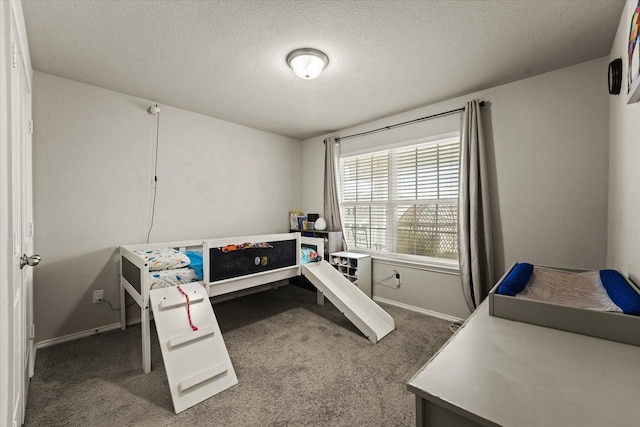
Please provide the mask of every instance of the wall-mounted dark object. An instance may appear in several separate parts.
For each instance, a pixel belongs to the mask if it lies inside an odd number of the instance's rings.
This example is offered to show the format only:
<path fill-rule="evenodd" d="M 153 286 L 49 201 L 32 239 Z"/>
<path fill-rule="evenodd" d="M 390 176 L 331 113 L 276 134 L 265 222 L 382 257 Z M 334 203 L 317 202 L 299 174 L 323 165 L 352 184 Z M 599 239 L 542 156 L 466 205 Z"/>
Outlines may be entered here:
<path fill-rule="evenodd" d="M 609 63 L 608 74 L 608 83 L 609 93 L 613 95 L 617 95 L 620 93 L 622 78 L 622 62 L 621 58 L 617 58 Z"/>

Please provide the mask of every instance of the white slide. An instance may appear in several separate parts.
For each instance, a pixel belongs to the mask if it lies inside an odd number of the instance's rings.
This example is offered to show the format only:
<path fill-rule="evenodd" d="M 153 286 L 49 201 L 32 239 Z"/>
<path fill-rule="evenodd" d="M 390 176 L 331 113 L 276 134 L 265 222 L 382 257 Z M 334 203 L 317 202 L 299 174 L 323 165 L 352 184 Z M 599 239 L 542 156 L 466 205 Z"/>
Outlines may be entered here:
<path fill-rule="evenodd" d="M 238 383 L 237 378 L 206 291 L 200 281 L 174 287 L 162 288 L 150 291 L 150 299 L 172 399 L 176 414 Z"/>
<path fill-rule="evenodd" d="M 302 274 L 339 310 L 374 344 L 395 329 L 395 323 L 393 318 L 370 298 L 326 261 L 322 261 L 302 265 Z"/>

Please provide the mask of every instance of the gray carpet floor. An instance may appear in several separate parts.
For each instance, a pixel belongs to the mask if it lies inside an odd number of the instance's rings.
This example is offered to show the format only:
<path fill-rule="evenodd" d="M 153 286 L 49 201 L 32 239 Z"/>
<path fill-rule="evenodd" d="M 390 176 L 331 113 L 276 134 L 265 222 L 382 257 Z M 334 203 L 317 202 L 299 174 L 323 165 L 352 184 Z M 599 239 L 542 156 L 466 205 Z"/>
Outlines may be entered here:
<path fill-rule="evenodd" d="M 152 329 L 152 373 L 144 374 L 141 367 L 140 326 L 133 326 L 124 331 L 116 330 L 39 350 L 27 402 L 25 426 L 352 426 L 415 426 L 415 398 L 406 388 L 406 383 L 450 337 L 449 322 L 392 306 L 380 304 L 395 320 L 397 329 L 375 344 L 371 343 L 329 302 L 322 306 L 315 305 L 315 293 L 297 286 L 284 287 L 214 304 L 214 310 L 238 378 L 239 384 L 179 414 L 175 415 L 155 329 Z"/>

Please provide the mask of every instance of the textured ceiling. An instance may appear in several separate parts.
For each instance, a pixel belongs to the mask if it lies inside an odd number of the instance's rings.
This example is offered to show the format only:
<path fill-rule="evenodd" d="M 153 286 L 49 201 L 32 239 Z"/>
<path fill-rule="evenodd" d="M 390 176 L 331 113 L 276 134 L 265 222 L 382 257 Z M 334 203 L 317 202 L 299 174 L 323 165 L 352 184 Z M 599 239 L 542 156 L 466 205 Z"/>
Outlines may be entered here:
<path fill-rule="evenodd" d="M 625 0 L 504 0 L 414 1 L 399 0 L 341 1 L 299 0 L 141 1 L 48 1 L 22 0 L 32 61 L 35 70 L 117 91 L 297 139 L 304 139 L 428 104 L 608 55 L 611 47 Z M 284 61 L 289 51 L 302 47 L 314 47 L 328 54 L 331 63 L 318 79 L 309 81 L 297 79 Z"/>

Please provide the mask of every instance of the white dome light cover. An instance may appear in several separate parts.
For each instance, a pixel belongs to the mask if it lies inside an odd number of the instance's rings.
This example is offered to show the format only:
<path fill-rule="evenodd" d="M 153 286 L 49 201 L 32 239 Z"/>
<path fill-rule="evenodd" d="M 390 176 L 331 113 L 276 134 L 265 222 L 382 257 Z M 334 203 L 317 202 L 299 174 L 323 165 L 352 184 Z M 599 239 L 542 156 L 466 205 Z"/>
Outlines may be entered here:
<path fill-rule="evenodd" d="M 308 80 L 317 78 L 322 72 L 329 62 L 328 57 L 322 52 L 318 50 L 310 48 L 303 48 L 292 51 L 287 57 L 287 63 L 297 76 L 303 79 Z"/>

